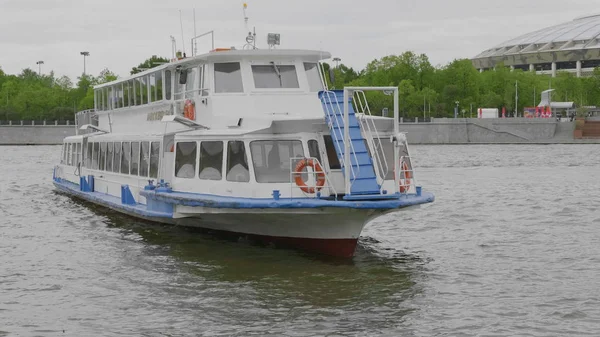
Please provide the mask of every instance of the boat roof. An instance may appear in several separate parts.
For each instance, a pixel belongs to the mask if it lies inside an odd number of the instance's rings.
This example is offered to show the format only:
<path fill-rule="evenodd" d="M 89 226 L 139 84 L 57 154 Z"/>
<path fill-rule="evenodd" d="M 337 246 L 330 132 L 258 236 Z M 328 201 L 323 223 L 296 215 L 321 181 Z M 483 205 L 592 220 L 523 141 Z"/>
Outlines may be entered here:
<path fill-rule="evenodd" d="M 244 59 L 249 59 L 253 60 L 260 59 L 266 59 L 270 60 L 284 58 L 300 58 L 307 61 L 317 62 L 331 57 L 331 53 L 324 51 L 293 49 L 254 49 L 244 50 L 230 49 L 226 50 L 213 51 L 204 54 L 188 57 L 145 70 L 139 73 L 110 82 L 105 83 L 94 86 L 94 89 L 100 88 L 122 82 L 168 68 L 172 68 L 189 64 L 207 62 L 234 61 Z"/>

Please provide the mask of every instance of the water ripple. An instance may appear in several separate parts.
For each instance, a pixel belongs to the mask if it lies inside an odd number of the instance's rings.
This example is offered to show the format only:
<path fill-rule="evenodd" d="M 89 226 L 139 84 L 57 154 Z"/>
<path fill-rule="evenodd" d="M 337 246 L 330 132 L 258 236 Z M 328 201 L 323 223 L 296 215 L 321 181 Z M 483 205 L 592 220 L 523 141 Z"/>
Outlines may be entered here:
<path fill-rule="evenodd" d="M 59 147 L 3 147 L 0 181 L 0 336 L 111 335 L 152 336 L 434 336 L 595 336 L 600 329 L 600 301 L 596 279 L 600 279 L 598 193 L 599 146 L 547 146 L 417 146 L 412 149 L 419 183 L 436 193 L 436 203 L 379 218 L 365 229 L 352 261 L 325 258 L 299 252 L 258 246 L 251 242 L 211 236 L 193 230 L 144 223 L 54 192 L 50 182 L 52 165 L 60 151 Z"/>

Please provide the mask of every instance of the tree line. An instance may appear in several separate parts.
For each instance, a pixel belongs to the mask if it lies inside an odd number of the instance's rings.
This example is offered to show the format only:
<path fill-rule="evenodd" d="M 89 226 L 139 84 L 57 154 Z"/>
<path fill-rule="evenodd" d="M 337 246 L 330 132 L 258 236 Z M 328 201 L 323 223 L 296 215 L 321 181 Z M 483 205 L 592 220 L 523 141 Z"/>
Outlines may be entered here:
<path fill-rule="evenodd" d="M 500 65 L 494 70 L 480 73 L 468 59 L 457 59 L 444 66 L 433 66 L 425 54 L 418 55 L 409 51 L 402 54 L 386 56 L 368 63 L 364 69 L 357 71 L 343 64 L 334 66 L 324 63 L 327 73 L 331 67 L 333 74 L 333 83 L 327 78 L 330 88 L 342 88 L 346 86 L 395 86 L 399 88 L 399 105 L 401 117 L 452 117 L 458 104 L 460 117 L 475 114 L 479 107 L 505 109 L 510 112 L 515 111 L 515 93 L 518 92 L 517 111 L 522 112 L 523 108 L 538 105 L 541 91 L 551 88 L 555 90 L 552 96 L 552 101 L 573 101 L 579 106 L 600 106 L 600 69 L 595 69 L 591 77 L 578 78 L 573 74 L 561 71 L 555 78 L 521 70 L 511 70 Z M 58 77 L 53 73 L 42 75 L 28 68 L 17 75 L 5 74 L 0 67 L 0 120 L 72 120 L 76 111 L 94 108 L 93 86 L 117 79 L 114 73 L 106 68 L 96 76 L 84 74 L 77 78 L 77 83 L 73 83 L 67 76 Z M 392 112 L 394 98 L 378 92 L 368 92 L 370 111 L 378 115 L 386 107 Z M 131 69 L 131 75 L 169 61 L 165 58 L 153 56 Z"/>
<path fill-rule="evenodd" d="M 504 108 L 511 113 L 516 110 L 521 116 L 524 107 L 534 107 L 540 103 L 542 90 L 555 89 L 551 96 L 553 101 L 564 101 L 575 102 L 577 106 L 600 106 L 600 68 L 595 69 L 592 76 L 577 78 L 575 74 L 559 71 L 556 77 L 545 75 L 538 75 L 534 72 L 515 70 L 500 65 L 494 70 L 480 72 L 474 67 L 469 59 L 457 59 L 444 66 L 433 67 L 425 53 L 418 55 L 409 51 L 399 55 L 391 55 L 372 61 L 362 70 L 358 72 L 342 64 L 333 67 L 334 83 L 328 79 L 329 87 L 340 88 L 347 86 L 394 86 L 399 88 L 399 105 L 400 115 L 404 117 L 454 117 L 454 108 L 458 105 L 460 117 L 476 116 L 478 108 Z M 367 93 L 370 110 L 375 114 L 381 114 L 382 108 L 388 108 L 391 114 L 393 106 L 393 97 L 377 92 Z M 518 97 L 515 110 L 515 97 Z M 329 70 L 330 64 L 324 66 Z"/>
<path fill-rule="evenodd" d="M 75 112 L 94 108 L 94 97 L 93 86 L 115 80 L 119 77 L 108 69 L 104 69 L 96 76 L 84 74 L 77 78 L 77 83 L 73 83 L 69 77 L 65 76 L 58 77 L 52 72 L 46 75 L 38 73 L 28 68 L 23 70 L 19 75 L 6 74 L 0 67 L 0 120 L 74 120 Z M 134 74 L 169 61 L 165 58 L 153 56 L 132 69 L 130 74 Z"/>

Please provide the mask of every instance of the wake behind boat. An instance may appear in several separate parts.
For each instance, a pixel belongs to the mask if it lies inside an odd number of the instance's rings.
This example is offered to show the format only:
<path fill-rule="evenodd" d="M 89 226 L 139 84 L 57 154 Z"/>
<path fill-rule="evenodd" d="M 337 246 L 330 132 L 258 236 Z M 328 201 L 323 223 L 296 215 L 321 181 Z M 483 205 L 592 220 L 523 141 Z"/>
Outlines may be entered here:
<path fill-rule="evenodd" d="M 208 53 L 180 59 L 134 75 L 95 87 L 95 109 L 76 113 L 78 135 L 65 138 L 60 162 L 54 169 L 54 185 L 60 191 L 129 215 L 157 222 L 236 233 L 334 256 L 352 257 L 362 228 L 371 220 L 386 213 L 433 201 L 433 194 L 425 192 L 417 185 L 405 135 L 399 132 L 398 87 L 347 87 L 342 90 L 329 90 L 321 61 L 330 58 L 330 53 L 306 50 L 258 49 L 253 47 L 248 49 L 214 49 Z M 390 118 L 371 115 L 365 93 L 370 90 L 383 91 L 394 96 L 394 117 Z"/>

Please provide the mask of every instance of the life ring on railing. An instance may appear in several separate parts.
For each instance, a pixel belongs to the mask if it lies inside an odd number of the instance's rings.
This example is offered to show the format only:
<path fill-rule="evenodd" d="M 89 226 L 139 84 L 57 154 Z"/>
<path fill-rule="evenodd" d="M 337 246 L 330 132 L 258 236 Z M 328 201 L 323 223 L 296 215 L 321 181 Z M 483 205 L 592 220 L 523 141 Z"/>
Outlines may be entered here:
<path fill-rule="evenodd" d="M 324 186 L 326 178 L 323 170 L 318 161 L 311 159 L 301 159 L 297 164 L 294 169 L 293 176 L 296 184 L 303 192 L 307 193 L 312 194 L 320 190 Z M 308 187 L 305 182 L 302 178 L 302 171 L 308 166 L 312 167 L 316 174 L 316 187 Z"/>
<path fill-rule="evenodd" d="M 189 99 L 188 98 L 185 102 L 184 109 L 184 117 L 191 120 L 195 120 L 195 104 L 193 100 Z"/>
<path fill-rule="evenodd" d="M 404 173 L 404 178 L 400 177 L 399 184 L 399 189 L 401 193 L 405 193 L 408 192 L 411 186 L 412 173 L 409 169 L 407 162 L 403 159 L 402 158 L 400 165 L 401 170 L 401 174 Z"/>

